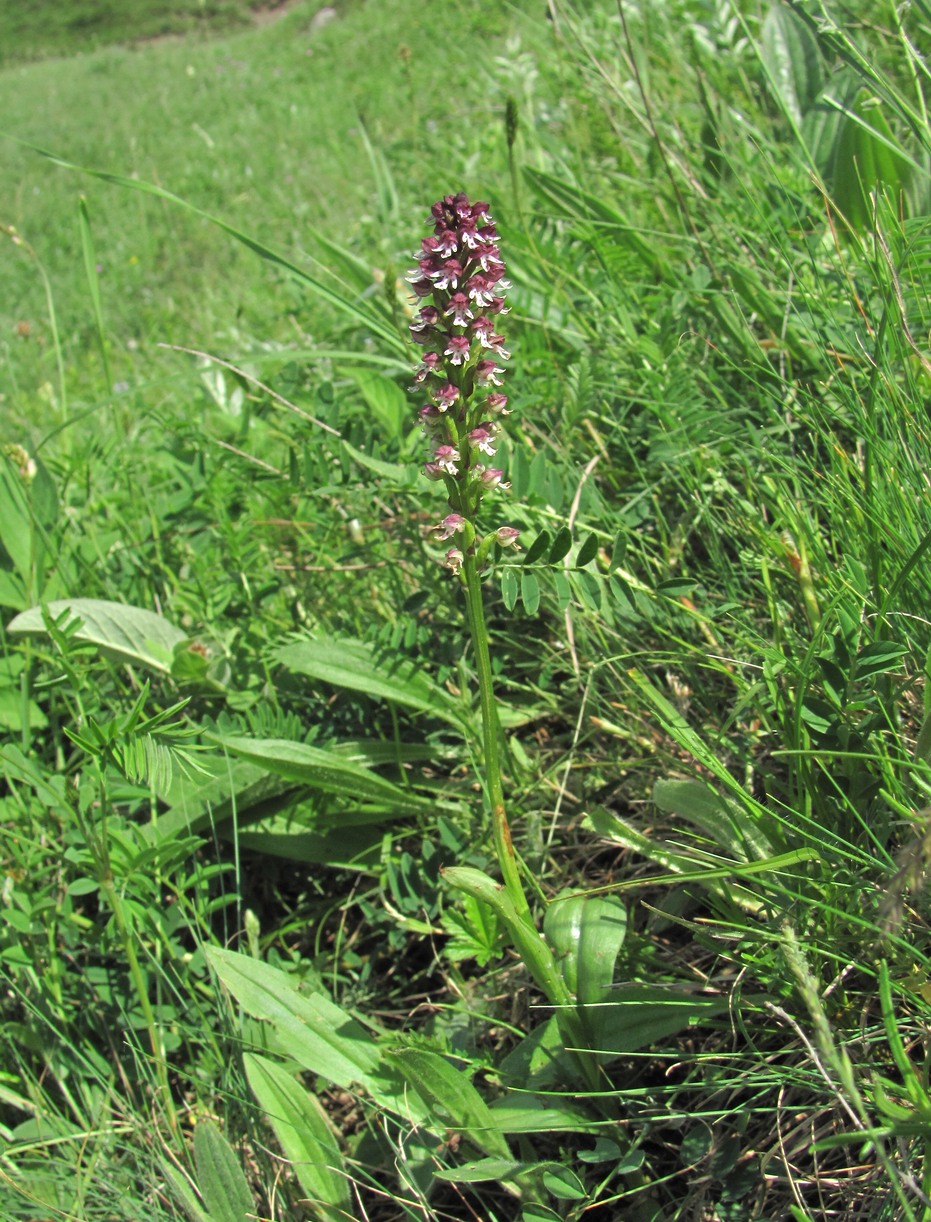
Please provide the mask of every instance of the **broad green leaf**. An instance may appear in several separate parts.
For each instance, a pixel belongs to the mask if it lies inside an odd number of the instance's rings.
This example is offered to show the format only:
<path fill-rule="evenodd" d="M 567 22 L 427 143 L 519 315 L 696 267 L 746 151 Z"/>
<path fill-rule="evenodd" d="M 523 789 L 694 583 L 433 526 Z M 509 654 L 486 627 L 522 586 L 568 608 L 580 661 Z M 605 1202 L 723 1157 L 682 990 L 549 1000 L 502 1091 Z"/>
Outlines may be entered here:
<path fill-rule="evenodd" d="M 723 995 L 701 995 L 676 986 L 625 984 L 612 989 L 612 1000 L 589 1009 L 587 1013 L 596 1050 L 609 1055 L 618 1055 L 657 1045 L 660 1041 L 726 1013 L 728 1009 L 728 998 Z"/>
<path fill-rule="evenodd" d="M 23 729 L 23 703 L 21 693 L 13 687 L 1 687 L 0 692 L 0 727 L 17 732 Z M 26 708 L 26 713 L 29 726 L 33 729 L 44 729 L 48 723 L 46 716 L 34 701 L 28 700 Z"/>
<path fill-rule="evenodd" d="M 213 739 L 231 754 L 262 766 L 274 774 L 317 790 L 357 802 L 370 802 L 383 804 L 398 813 L 412 813 L 434 809 L 435 803 L 420 797 L 367 769 L 333 752 L 298 742 L 282 739 L 258 739 L 230 736 Z"/>
<path fill-rule="evenodd" d="M 908 160 L 892 133 L 877 99 L 864 90 L 860 90 L 844 114 L 838 130 L 833 162 L 833 173 L 829 184 L 834 202 L 853 227 L 860 232 L 869 232 L 873 226 L 873 204 L 870 197 L 875 190 L 887 192 L 897 211 L 908 183 Z"/>
<path fill-rule="evenodd" d="M 288 860 L 339 868 L 372 870 L 378 865 L 384 833 L 379 826 L 361 826 L 357 823 L 317 831 L 309 830 L 295 819 L 295 812 L 267 819 L 256 826 L 238 832 L 238 842 L 243 849 Z M 383 813 L 365 815 L 368 822 L 383 823 L 386 817 Z"/>
<path fill-rule="evenodd" d="M 580 546 L 576 559 L 576 567 L 583 568 L 593 560 L 597 554 L 599 545 L 598 537 L 594 533 L 590 533 Z"/>
<path fill-rule="evenodd" d="M 583 1006 L 603 1001 L 613 982 L 615 964 L 626 934 L 627 922 L 626 908 L 618 897 L 611 895 L 576 895 L 553 899 L 547 907 L 544 922 L 544 931 L 570 990 Z"/>
<path fill-rule="evenodd" d="M 467 1075 L 440 1055 L 429 1050 L 408 1048 L 388 1054 L 391 1063 L 398 1067 L 410 1085 L 421 1098 L 439 1129 L 452 1129 L 467 1137 L 479 1148 L 491 1156 L 510 1159 L 510 1152 L 507 1143 L 498 1128 L 488 1106 Z"/>
<path fill-rule="evenodd" d="M 602 1120 L 587 1113 L 581 1103 L 572 1098 L 564 1098 L 556 1094 L 545 1096 L 532 1095 L 523 1090 L 508 1093 L 494 1102 L 490 1109 L 498 1127 L 504 1134 L 517 1134 L 547 1132 L 599 1132 Z M 565 1064 L 575 1070 L 575 1063 L 566 1059 Z M 558 1026 L 554 1021 L 553 1029 L 558 1032 Z"/>
<path fill-rule="evenodd" d="M 287 644 L 274 652 L 274 660 L 291 672 L 408 707 L 431 713 L 461 726 L 462 717 L 457 703 L 423 668 L 404 658 L 386 659 L 378 655 L 372 646 L 358 640 L 321 637 Z"/>
<path fill-rule="evenodd" d="M 351 458 L 361 466 L 382 478 L 390 481 L 395 486 L 399 488 L 409 488 L 417 482 L 419 475 L 419 467 L 414 464 L 401 464 L 390 462 L 368 455 L 352 446 L 343 439 L 342 445 Z"/>
<path fill-rule="evenodd" d="M 197 763 L 208 770 L 209 774 L 187 776 L 176 772 L 168 791 L 162 797 L 171 804 L 169 809 L 157 819 L 154 829 L 145 833 L 159 840 L 172 838 L 181 831 L 197 833 L 209 827 L 219 828 L 234 819 L 237 827 L 274 815 L 283 805 L 291 805 L 300 788 L 296 783 L 271 773 L 266 768 L 226 755 L 199 755 Z"/>
<path fill-rule="evenodd" d="M 902 658 L 909 653 L 909 649 L 890 641 L 879 641 L 866 646 L 857 655 L 854 666 L 853 679 L 857 681 L 896 669 Z"/>
<path fill-rule="evenodd" d="M 477 1183 L 513 1179 L 523 1171 L 532 1171 L 535 1166 L 510 1159 L 486 1157 L 455 1168 L 439 1170 L 434 1173 L 436 1178 L 456 1183 Z"/>
<path fill-rule="evenodd" d="M 343 1220 L 351 1216 L 352 1201 L 348 1178 L 336 1138 L 317 1099 L 303 1087 L 278 1063 L 252 1053 L 245 1053 L 243 1059 L 247 1080 L 266 1118 L 271 1125 L 285 1155 L 292 1164 L 302 1189 L 316 1215 L 322 1218 Z"/>
<path fill-rule="evenodd" d="M 548 531 L 543 529 L 529 546 L 523 558 L 523 565 L 531 565 L 537 562 L 550 545 L 551 540 Z"/>
<path fill-rule="evenodd" d="M 559 1200 L 566 1200 L 577 1201 L 586 1199 L 588 1195 L 583 1183 L 570 1167 L 556 1163 L 552 1163 L 544 1166 L 542 1170 L 543 1183 L 548 1192 Z"/>
<path fill-rule="evenodd" d="M 76 639 L 96 645 L 107 656 L 122 662 L 134 663 L 164 674 L 170 673 L 173 654 L 176 646 L 187 639 L 187 634 L 156 613 L 142 608 L 104 600 L 90 599 L 63 599 L 47 603 L 47 612 L 55 621 L 67 611 L 69 623 L 78 618 L 81 622 L 74 634 Z M 42 607 L 34 607 L 17 615 L 7 627 L 11 634 L 47 635 Z"/>
<path fill-rule="evenodd" d="M 211 1218 L 205 1213 L 186 1178 L 167 1160 L 162 1160 L 161 1165 L 161 1171 L 167 1181 L 171 1186 L 173 1196 L 180 1204 L 190 1222 L 212 1222 Z"/>
<path fill-rule="evenodd" d="M 562 527 L 554 538 L 553 543 L 548 556 L 548 563 L 552 565 L 564 559 L 571 549 L 572 543 L 572 532 L 566 527 Z"/>
<path fill-rule="evenodd" d="M 239 1161 L 220 1131 L 211 1120 L 198 1122 L 194 1132 L 194 1153 L 198 1187 L 206 1205 L 212 1222 L 246 1222 L 254 1215 L 255 1205 Z"/>

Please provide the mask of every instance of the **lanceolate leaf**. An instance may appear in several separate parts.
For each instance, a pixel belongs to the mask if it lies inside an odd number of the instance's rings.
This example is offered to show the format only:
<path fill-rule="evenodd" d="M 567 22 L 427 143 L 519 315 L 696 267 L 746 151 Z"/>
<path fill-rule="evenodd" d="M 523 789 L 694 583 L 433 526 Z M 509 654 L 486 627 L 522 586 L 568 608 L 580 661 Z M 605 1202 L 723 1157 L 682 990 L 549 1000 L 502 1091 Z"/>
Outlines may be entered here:
<path fill-rule="evenodd" d="M 297 983 L 286 973 L 260 961 L 228 950 L 214 947 L 206 951 L 208 960 L 222 982 L 247 1013 L 270 1024 L 279 1048 L 304 1069 L 343 1089 L 362 1088 L 376 1103 L 411 1122 L 418 1123 L 424 1119 L 422 1110 L 417 1107 L 394 1070 L 387 1065 L 381 1049 L 366 1029 L 322 992 L 299 992 Z"/>
<path fill-rule="evenodd" d="M 489 1155 L 506 1159 L 510 1157 L 509 1148 L 488 1106 L 466 1074 L 437 1053 L 428 1050 L 409 1048 L 389 1054 L 391 1062 L 396 1065 L 426 1105 L 431 1117 L 440 1129 L 451 1129 L 467 1137 L 480 1149 Z"/>
<path fill-rule="evenodd" d="M 175 646 L 188 638 L 186 634 L 161 616 L 146 609 L 110 601 L 93 599 L 66 599 L 47 603 L 47 613 L 56 621 L 63 613 L 68 613 L 68 623 L 77 618 L 82 622 L 74 633 L 75 639 L 97 645 L 104 654 L 119 661 L 133 663 L 165 674 L 169 673 Z M 7 629 L 12 634 L 47 635 L 42 607 L 34 607 L 16 616 Z"/>
<path fill-rule="evenodd" d="M 206 1205 L 212 1222 L 247 1222 L 254 1214 L 254 1202 L 239 1161 L 216 1125 L 210 1120 L 198 1123 L 194 1133 L 194 1151 L 198 1185 Z"/>
<path fill-rule="evenodd" d="M 265 767 L 269 772 L 315 789 L 354 801 L 385 804 L 398 813 L 412 813 L 434 809 L 434 803 L 411 793 L 377 774 L 335 753 L 302 743 L 281 739 L 254 739 L 242 737 L 218 737 L 215 741 L 232 754 Z"/>
<path fill-rule="evenodd" d="M 251 1053 L 245 1053 L 243 1060 L 249 1084 L 274 1131 L 285 1155 L 289 1159 L 310 1206 L 319 1217 L 343 1221 L 351 1215 L 351 1194 L 338 1143 L 317 1099 L 303 1087 L 278 1063 Z"/>
<path fill-rule="evenodd" d="M 406 659 L 383 659 L 369 644 L 351 639 L 318 638 L 296 642 L 282 647 L 274 655 L 276 661 L 288 670 L 326 683 L 430 713 L 459 725 L 462 721 L 460 710 L 453 698 L 420 667 Z"/>
<path fill-rule="evenodd" d="M 304 1068 L 348 1089 L 354 1085 L 371 1086 L 382 1056 L 368 1032 L 322 993 L 299 993 L 297 983 L 286 973 L 255 959 L 227 950 L 213 947 L 205 951 L 210 963 L 224 985 L 249 1014 L 272 1024 L 290 1055 Z"/>

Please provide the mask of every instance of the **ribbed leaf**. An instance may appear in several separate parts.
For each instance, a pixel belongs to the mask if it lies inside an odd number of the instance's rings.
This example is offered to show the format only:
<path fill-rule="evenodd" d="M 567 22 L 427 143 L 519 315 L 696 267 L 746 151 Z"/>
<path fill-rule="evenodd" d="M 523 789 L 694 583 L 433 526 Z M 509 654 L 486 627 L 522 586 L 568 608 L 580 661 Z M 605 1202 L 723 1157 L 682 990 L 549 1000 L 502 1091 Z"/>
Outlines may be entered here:
<path fill-rule="evenodd" d="M 613 982 L 615 964 L 626 934 L 627 922 L 626 908 L 615 895 L 571 895 L 561 899 L 557 897 L 547 907 L 544 924 L 544 932 L 570 989 L 582 1006 L 603 1001 Z"/>
<path fill-rule="evenodd" d="M 388 1055 L 423 1101 L 431 1118 L 440 1129 L 452 1129 L 468 1138 L 480 1149 L 491 1156 L 509 1159 L 510 1151 L 487 1104 L 464 1072 L 436 1053 L 422 1049 L 402 1049 Z"/>
<path fill-rule="evenodd" d="M 165 674 L 169 673 L 175 647 L 187 638 L 187 634 L 156 613 L 142 608 L 109 601 L 93 599 L 62 599 L 47 604 L 48 613 L 55 621 L 65 612 L 69 613 L 67 623 L 77 618 L 82 622 L 74 633 L 75 639 L 97 645 L 104 654 L 119 661 L 133 663 Z M 7 629 L 12 634 L 46 635 L 42 607 L 34 607 L 16 616 Z"/>
<path fill-rule="evenodd" d="M 378 655 L 372 646 L 357 640 L 320 637 L 312 640 L 298 641 L 282 647 L 275 652 L 274 659 L 292 673 L 304 675 L 338 687 L 355 691 L 439 716 L 458 725 L 461 721 L 460 711 L 453 698 L 420 667 L 405 658 L 386 659 Z"/>
<path fill-rule="evenodd" d="M 400 814 L 434 809 L 435 803 L 417 796 L 375 773 L 336 753 L 302 743 L 284 739 L 256 739 L 232 736 L 214 738 L 228 752 L 265 768 L 276 775 L 320 791 L 336 795 L 357 802 L 372 802 L 386 805 Z"/>
<path fill-rule="evenodd" d="M 823 66 L 816 39 L 802 20 L 783 3 L 775 3 L 770 8 L 763 22 L 760 49 L 762 61 L 775 96 L 791 123 L 798 129 L 804 116 L 818 95 L 823 82 Z"/>
<path fill-rule="evenodd" d="M 211 1120 L 199 1122 L 194 1133 L 194 1153 L 198 1185 L 212 1222 L 247 1222 L 254 1214 L 255 1205 L 239 1161 L 220 1131 Z"/>
<path fill-rule="evenodd" d="M 338 1143 L 318 1101 L 277 1063 L 247 1052 L 243 1059 L 249 1085 L 273 1129 L 284 1153 L 291 1162 L 303 1191 L 317 1217 L 344 1220 L 351 1215 L 351 1192 Z"/>
<path fill-rule="evenodd" d="M 380 1105 L 415 1123 L 422 1119 L 395 1073 L 387 1068 L 383 1053 L 365 1028 L 321 992 L 303 993 L 288 974 L 258 960 L 214 946 L 206 951 L 208 961 L 222 982 L 247 1013 L 271 1024 L 280 1047 L 303 1068 L 344 1089 L 363 1088 Z"/>

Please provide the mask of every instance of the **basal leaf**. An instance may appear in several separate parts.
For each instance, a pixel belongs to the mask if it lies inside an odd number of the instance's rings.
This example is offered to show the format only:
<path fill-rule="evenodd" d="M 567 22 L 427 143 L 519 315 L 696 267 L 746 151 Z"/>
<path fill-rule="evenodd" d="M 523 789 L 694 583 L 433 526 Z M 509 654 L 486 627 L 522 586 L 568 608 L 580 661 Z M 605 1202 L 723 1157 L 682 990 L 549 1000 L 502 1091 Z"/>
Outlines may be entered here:
<path fill-rule="evenodd" d="M 344 1168 L 343 1157 L 334 1134 L 317 1099 L 303 1087 L 278 1063 L 252 1053 L 245 1053 L 243 1059 L 247 1080 L 285 1155 L 290 1161 L 310 1207 L 318 1217 L 342 1221 L 351 1216 L 352 1202 L 348 1176 Z"/>
<path fill-rule="evenodd" d="M 464 1072 L 453 1065 L 442 1056 L 429 1050 L 408 1048 L 395 1051 L 389 1055 L 392 1064 L 396 1065 L 427 1107 L 429 1114 L 440 1129 L 452 1129 L 467 1137 L 480 1149 L 490 1156 L 510 1159 L 510 1151 L 487 1104 Z"/>
<path fill-rule="evenodd" d="M 254 1216 L 255 1204 L 238 1159 L 216 1125 L 210 1120 L 199 1122 L 194 1132 L 194 1152 L 198 1187 L 206 1205 L 212 1222 L 246 1222 Z"/>
<path fill-rule="evenodd" d="M 63 613 L 68 613 L 68 622 L 78 618 L 81 622 L 74 634 L 76 639 L 97 645 L 105 655 L 121 662 L 134 663 L 164 674 L 170 673 L 173 654 L 176 646 L 187 638 L 187 634 L 156 613 L 142 608 L 104 600 L 90 599 L 63 599 L 47 603 L 48 614 L 56 621 Z M 7 627 L 11 634 L 47 635 L 42 607 L 33 607 L 16 616 Z"/>
<path fill-rule="evenodd" d="M 433 714 L 460 726 L 462 720 L 459 708 L 452 697 L 422 668 L 405 658 L 386 659 L 378 655 L 372 646 L 358 640 L 321 637 L 299 641 L 280 647 L 273 656 L 276 661 L 292 673 L 304 675 L 330 684 Z"/>
<path fill-rule="evenodd" d="M 260 765 L 276 775 L 320 791 L 346 799 L 353 803 L 366 802 L 383 804 L 398 813 L 412 813 L 434 809 L 434 802 L 418 796 L 339 754 L 302 743 L 284 739 L 255 739 L 235 736 L 217 737 L 213 739 L 231 754 Z"/>

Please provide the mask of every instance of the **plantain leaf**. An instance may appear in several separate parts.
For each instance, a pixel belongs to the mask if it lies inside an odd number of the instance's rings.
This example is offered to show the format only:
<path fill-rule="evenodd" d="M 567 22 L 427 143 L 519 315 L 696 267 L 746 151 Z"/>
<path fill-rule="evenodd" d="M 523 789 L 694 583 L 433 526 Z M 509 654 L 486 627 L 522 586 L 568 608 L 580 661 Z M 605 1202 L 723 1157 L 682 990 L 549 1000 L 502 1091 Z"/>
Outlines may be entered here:
<path fill-rule="evenodd" d="M 248 956 L 213 946 L 204 953 L 221 981 L 247 1013 L 270 1024 L 281 1048 L 303 1068 L 344 1089 L 362 1087 L 378 1104 L 415 1123 L 422 1117 L 415 1113 L 402 1083 L 387 1068 L 383 1053 L 366 1029 L 322 992 L 299 993 L 297 983 L 287 973 Z"/>
<path fill-rule="evenodd" d="M 347 689 L 429 713 L 461 726 L 462 718 L 458 704 L 424 669 L 407 659 L 397 658 L 387 661 L 377 655 L 372 646 L 357 640 L 321 637 L 310 640 L 301 640 L 280 648 L 273 654 L 274 660 L 291 672 L 320 680 L 333 686 Z"/>
<path fill-rule="evenodd" d="M 211 736 L 229 753 L 259 765 L 276 775 L 323 792 L 360 802 L 381 803 L 398 813 L 413 813 L 435 809 L 435 803 L 411 793 L 376 773 L 335 752 L 285 739 L 256 739 L 234 736 Z"/>
<path fill-rule="evenodd" d="M 800 129 L 803 118 L 812 105 L 823 84 L 823 67 L 817 41 L 805 23 L 783 3 L 775 3 L 769 9 L 763 22 L 760 41 L 760 55 L 772 91 L 787 117 L 796 130 Z"/>
<path fill-rule="evenodd" d="M 348 1176 L 336 1138 L 317 1099 L 305 1089 L 278 1063 L 252 1053 L 245 1053 L 243 1059 L 247 1080 L 275 1134 L 284 1153 L 294 1166 L 295 1173 L 311 1208 L 318 1217 L 342 1221 L 351 1216 L 351 1195 Z"/>
<path fill-rule="evenodd" d="M 490 1156 L 509 1159 L 510 1151 L 490 1109 L 466 1074 L 437 1053 L 428 1050 L 408 1048 L 389 1053 L 388 1058 L 400 1071 L 425 1104 L 431 1118 L 440 1129 L 452 1129 L 470 1139 L 473 1144 Z"/>
<path fill-rule="evenodd" d="M 216 1125 L 211 1120 L 199 1122 L 194 1133 L 194 1153 L 198 1185 L 212 1222 L 246 1222 L 254 1216 L 254 1201 L 238 1159 Z"/>
<path fill-rule="evenodd" d="M 56 621 L 65 613 L 69 623 L 76 618 L 82 621 L 74 633 L 75 639 L 96 645 L 104 655 L 122 662 L 134 663 L 164 674 L 170 673 L 175 647 L 187 639 L 187 634 L 156 613 L 142 608 L 104 600 L 90 599 L 63 599 L 47 603 L 47 613 Z M 33 607 L 16 616 L 7 627 L 10 634 L 47 635 L 42 607 Z"/>
<path fill-rule="evenodd" d="M 627 922 L 626 908 L 618 897 L 610 895 L 575 895 L 555 899 L 548 905 L 544 921 L 544 933 L 556 957 L 568 986 L 581 1006 L 604 1001 L 613 983 L 615 964 L 626 934 Z"/>

